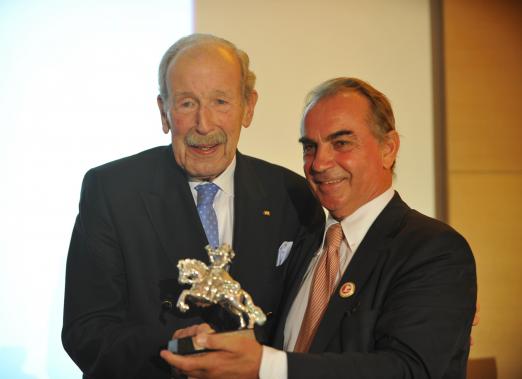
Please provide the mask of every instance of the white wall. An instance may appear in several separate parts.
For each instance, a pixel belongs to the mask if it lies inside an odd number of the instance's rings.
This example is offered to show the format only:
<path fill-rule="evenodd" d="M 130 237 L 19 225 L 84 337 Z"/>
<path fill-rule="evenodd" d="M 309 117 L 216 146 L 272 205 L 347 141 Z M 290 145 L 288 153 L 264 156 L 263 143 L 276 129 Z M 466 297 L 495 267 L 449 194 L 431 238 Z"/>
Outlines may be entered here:
<path fill-rule="evenodd" d="M 314 86 L 327 79 L 338 76 L 354 76 L 368 81 L 390 98 L 395 111 L 397 126 L 403 140 L 398 160 L 396 187 L 410 205 L 432 216 L 435 212 L 434 188 L 433 123 L 429 0 L 321 0 L 275 0 L 253 1 L 225 0 L 195 0 L 195 31 L 212 33 L 229 39 L 247 52 L 258 78 L 257 87 L 260 97 L 253 123 L 249 129 L 244 130 L 239 147 L 245 153 L 276 162 L 302 174 L 298 127 L 305 95 Z"/>
<path fill-rule="evenodd" d="M 185 0 L 159 0 L 137 1 L 100 0 L 87 2 L 76 0 L 5 0 L 0 2 L 0 293 L 0 378 L 16 379 L 81 378 L 80 373 L 61 346 L 60 333 L 62 322 L 65 264 L 70 236 L 76 214 L 82 176 L 88 168 L 156 145 L 169 143 L 169 137 L 163 135 L 155 98 L 157 94 L 157 67 L 163 53 L 177 38 L 192 31 L 192 2 Z"/>

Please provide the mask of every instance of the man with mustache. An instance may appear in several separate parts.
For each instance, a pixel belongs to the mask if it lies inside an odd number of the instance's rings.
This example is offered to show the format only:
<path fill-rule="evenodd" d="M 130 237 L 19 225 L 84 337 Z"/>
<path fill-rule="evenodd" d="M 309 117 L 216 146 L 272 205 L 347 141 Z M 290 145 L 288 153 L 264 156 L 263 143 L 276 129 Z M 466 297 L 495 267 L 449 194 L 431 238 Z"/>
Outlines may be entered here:
<path fill-rule="evenodd" d="M 301 177 L 287 169 L 238 153 L 237 146 L 242 128 L 250 125 L 258 95 L 254 88 L 255 76 L 250 70 L 248 56 L 228 41 L 209 35 L 196 34 L 181 39 L 166 51 L 159 68 L 159 95 L 157 99 L 164 133 L 171 133 L 172 145 L 153 149 L 92 169 L 86 174 L 82 187 L 79 213 L 74 227 L 68 256 L 62 341 L 66 350 L 83 372 L 85 378 L 169 378 L 170 367 L 159 358 L 159 352 L 171 338 L 175 330 L 202 320 L 195 318 L 184 318 L 173 312 L 161 312 L 162 307 L 171 309 L 182 289 L 177 282 L 177 262 L 185 257 L 208 261 L 205 245 L 231 244 L 236 253 L 229 272 L 265 312 L 276 312 L 280 301 L 287 263 L 285 259 L 297 234 L 324 223 L 324 213 Z"/>
<path fill-rule="evenodd" d="M 387 98 L 366 82 L 352 78 L 337 78 L 319 85 L 309 95 L 302 119 L 301 139 L 305 174 L 311 188 L 329 214 L 326 224 L 295 242 L 290 256 L 288 281 L 284 296 L 285 300 L 273 344 L 287 352 L 262 346 L 254 340 L 228 335 L 210 334 L 204 326 L 177 331 L 177 338 L 196 334 L 196 344 L 216 352 L 184 357 L 163 350 L 161 356 L 188 376 L 198 378 L 258 378 L 264 379 L 351 378 L 465 378 L 476 295 L 476 275 L 473 255 L 465 239 L 449 226 L 409 208 L 392 188 L 393 169 L 400 143 L 391 106 Z"/>

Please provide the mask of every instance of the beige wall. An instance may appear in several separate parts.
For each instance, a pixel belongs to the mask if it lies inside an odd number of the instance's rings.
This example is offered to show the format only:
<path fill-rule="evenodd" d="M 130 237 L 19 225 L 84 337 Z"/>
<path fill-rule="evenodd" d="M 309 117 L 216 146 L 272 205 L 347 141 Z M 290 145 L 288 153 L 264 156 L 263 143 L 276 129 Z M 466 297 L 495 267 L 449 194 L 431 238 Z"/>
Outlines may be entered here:
<path fill-rule="evenodd" d="M 522 256 L 520 249 L 522 238 L 520 219 L 522 212 L 522 162 L 520 158 L 522 135 L 522 105 L 522 1 L 446 0 L 444 4 L 445 31 L 447 131 L 448 147 L 449 221 L 465 235 L 473 248 L 477 264 L 481 321 L 473 334 L 476 342 L 471 352 L 471 358 L 495 357 L 498 368 L 498 377 L 505 379 L 522 378 L 522 333 L 521 328 Z"/>
<path fill-rule="evenodd" d="M 402 137 L 396 186 L 411 205 L 432 216 L 435 212 L 434 195 L 433 122 L 429 0 L 377 0 L 367 1 L 343 0 L 250 0 L 195 0 L 195 31 L 213 33 L 229 39 L 248 52 L 258 79 L 259 100 L 254 123 L 242 136 L 240 148 L 243 152 L 277 162 L 301 173 L 300 149 L 297 143 L 300 113 L 306 92 L 321 81 L 336 76 L 356 76 L 367 80 L 390 97 L 396 113 L 397 125 Z M 522 241 L 518 218 L 522 213 L 522 161 L 516 158 L 522 136 L 522 108 L 519 104 L 522 97 L 522 12 L 520 1 L 460 0 L 444 0 L 444 15 L 448 162 L 449 222 L 465 235 L 475 252 L 479 277 L 479 296 L 482 307 L 480 326 L 474 330 L 475 342 L 471 358 L 496 357 L 500 378 L 522 378 L 520 358 L 522 335 L 520 328 L 522 277 L 519 273 L 522 259 L 518 249 Z"/>
<path fill-rule="evenodd" d="M 397 126 L 402 137 L 402 143 L 398 163 L 396 186 L 409 204 L 427 214 L 434 215 L 435 210 L 434 197 L 433 122 L 429 0 L 375 0 L 369 1 L 347 0 L 266 0 L 262 1 L 236 0 L 195 0 L 195 31 L 212 33 L 229 39 L 249 53 L 254 71 L 258 77 L 257 86 L 260 96 L 253 125 L 243 132 L 239 148 L 245 153 L 276 162 L 302 174 L 298 124 L 305 95 L 314 85 L 336 76 L 354 76 L 367 80 L 389 97 L 396 113 Z"/>

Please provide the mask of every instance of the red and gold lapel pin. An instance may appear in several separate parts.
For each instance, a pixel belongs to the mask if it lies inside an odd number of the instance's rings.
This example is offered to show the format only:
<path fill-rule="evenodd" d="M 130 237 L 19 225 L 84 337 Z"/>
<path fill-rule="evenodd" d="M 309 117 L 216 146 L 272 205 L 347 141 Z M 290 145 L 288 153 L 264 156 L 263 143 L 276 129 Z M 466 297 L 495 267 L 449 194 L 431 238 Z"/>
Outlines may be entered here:
<path fill-rule="evenodd" d="M 351 296 L 355 293 L 355 289 L 356 289 L 355 283 L 349 282 L 345 282 L 341 287 L 339 291 L 339 295 L 343 298 L 347 298 Z"/>

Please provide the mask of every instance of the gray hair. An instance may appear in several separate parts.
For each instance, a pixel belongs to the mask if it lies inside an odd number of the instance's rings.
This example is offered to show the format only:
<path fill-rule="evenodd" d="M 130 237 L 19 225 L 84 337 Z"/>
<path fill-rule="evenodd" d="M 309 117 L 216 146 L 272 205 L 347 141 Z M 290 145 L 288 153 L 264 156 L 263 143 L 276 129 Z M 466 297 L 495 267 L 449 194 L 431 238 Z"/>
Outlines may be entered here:
<path fill-rule="evenodd" d="M 363 96 L 369 101 L 371 112 L 370 128 L 375 137 L 382 142 L 385 138 L 388 132 L 395 130 L 395 120 L 390 102 L 386 96 L 366 82 L 356 78 L 344 77 L 340 77 L 325 81 L 310 91 L 305 100 L 305 106 L 301 122 L 301 127 L 304 131 L 304 120 L 307 114 L 320 100 L 337 94 L 343 92 L 353 91 Z"/>
<path fill-rule="evenodd" d="M 241 67 L 241 90 L 244 101 L 248 100 L 254 89 L 256 78 L 254 72 L 249 69 L 249 57 L 245 52 L 237 48 L 234 44 L 229 41 L 210 34 L 193 33 L 180 39 L 171 46 L 164 54 L 161 60 L 158 73 L 159 91 L 160 96 L 166 105 L 169 94 L 167 86 L 167 71 L 170 63 L 180 51 L 188 47 L 204 43 L 212 43 L 226 48 L 237 57 Z"/>

